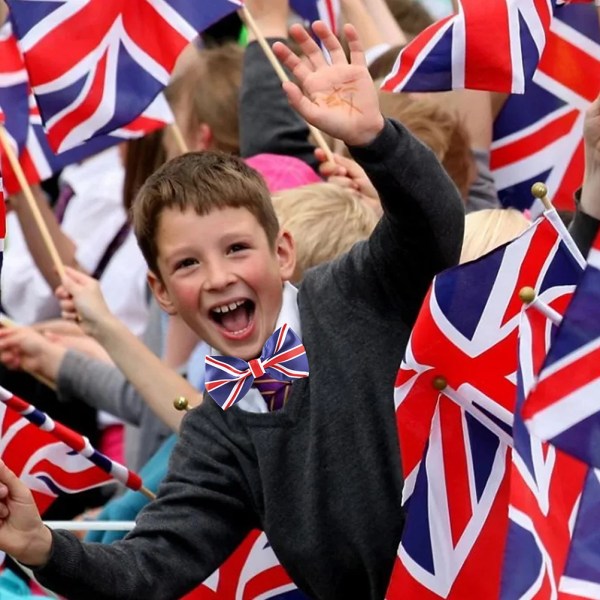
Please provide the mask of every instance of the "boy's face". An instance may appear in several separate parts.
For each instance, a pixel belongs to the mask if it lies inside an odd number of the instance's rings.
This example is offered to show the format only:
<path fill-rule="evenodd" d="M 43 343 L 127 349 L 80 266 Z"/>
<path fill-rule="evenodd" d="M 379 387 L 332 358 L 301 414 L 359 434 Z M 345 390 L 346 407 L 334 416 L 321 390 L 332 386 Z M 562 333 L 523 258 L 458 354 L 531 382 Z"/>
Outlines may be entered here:
<path fill-rule="evenodd" d="M 295 257 L 292 237 L 286 232 L 280 232 L 273 250 L 269 245 L 265 232 L 252 213 L 243 208 L 225 208 L 201 217 L 191 209 L 182 212 L 170 209 L 161 215 L 157 232 L 158 262 L 161 279 L 150 273 L 149 281 L 154 293 L 162 307 L 170 314 L 177 314 L 205 341 L 221 353 L 248 360 L 259 356 L 265 342 L 274 330 L 282 302 L 282 284 L 291 277 L 295 266 Z"/>

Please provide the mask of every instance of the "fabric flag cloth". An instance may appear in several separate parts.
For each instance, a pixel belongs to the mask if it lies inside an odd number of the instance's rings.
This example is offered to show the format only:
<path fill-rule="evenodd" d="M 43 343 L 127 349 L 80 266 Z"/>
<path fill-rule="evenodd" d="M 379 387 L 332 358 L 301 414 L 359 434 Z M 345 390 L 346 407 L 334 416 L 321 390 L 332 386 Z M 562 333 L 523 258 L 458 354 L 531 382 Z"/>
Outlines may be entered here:
<path fill-rule="evenodd" d="M 33 491 L 42 491 L 48 489 L 56 495 L 61 491 L 73 493 L 115 480 L 134 490 L 140 490 L 144 484 L 139 476 L 122 465 L 110 459 L 93 448 L 87 438 L 60 423 L 53 420 L 46 414 L 4 388 L 0 386 L 0 403 L 5 409 L 5 420 L 9 410 L 14 414 L 20 415 L 20 423 L 15 431 L 4 429 L 0 442 L 4 455 L 8 444 L 21 461 L 16 473 L 26 474 L 24 481 Z M 46 438 L 48 454 L 37 458 L 33 456 L 34 450 L 24 451 L 24 442 L 31 444 L 30 438 L 40 439 L 36 436 L 20 436 L 16 445 L 12 439 L 24 425 L 24 420 L 50 436 Z M 34 476 L 31 472 L 32 467 L 40 469 L 40 461 L 44 462 L 43 468 L 48 470 Z M 84 477 L 91 476 L 91 485 Z M 5 459 L 6 464 L 10 467 L 9 461 Z"/>
<path fill-rule="evenodd" d="M 72 149 L 57 155 L 50 149 L 46 134 L 42 126 L 40 114 L 34 98 L 30 91 L 24 63 L 10 25 L 7 21 L 0 29 L 0 111 L 4 113 L 7 132 L 13 143 L 13 148 L 17 154 L 25 176 L 29 184 L 33 185 L 48 178 L 69 164 L 77 162 L 111 146 L 133 138 L 140 137 L 173 122 L 173 116 L 163 94 L 159 94 L 149 107 L 134 121 L 108 135 L 97 137 Z M 0 150 L 7 194 L 14 194 L 20 190 L 20 186 L 3 151 Z"/>
<path fill-rule="evenodd" d="M 584 170 L 583 125 L 586 111 L 600 91 L 600 28 L 596 6 L 589 4 L 569 4 L 557 10 L 548 35 L 546 47 L 532 81 L 528 82 L 524 95 L 510 97 L 495 121 L 491 157 L 491 167 L 501 201 L 504 205 L 524 209 L 531 207 L 531 185 L 537 181 L 545 182 L 551 192 L 554 205 L 558 208 L 573 209 L 573 194 L 581 184 Z"/>
<path fill-rule="evenodd" d="M 513 429 L 514 439 L 510 479 L 509 523 L 500 599 L 505 600 L 520 598 L 543 600 L 557 597 L 571 544 L 573 520 L 577 512 L 588 469 L 586 465 L 544 442 L 528 431 L 520 414 L 525 398 L 531 388 L 549 347 L 555 327 L 545 315 L 531 305 L 523 310 L 519 331 L 519 357 L 518 390 Z M 539 299 L 560 314 L 564 313 L 574 289 L 574 285 L 562 285 L 546 290 Z M 577 281 L 581 275 L 581 267 L 573 263 L 570 274 L 565 268 L 565 284 Z"/>
<path fill-rule="evenodd" d="M 406 91 L 443 91 L 466 88 L 511 93 L 523 93 L 527 82 L 532 77 L 544 48 L 553 12 L 553 0 L 458 0 L 458 13 L 440 20 L 427 28 L 402 49 L 392 71 L 386 78 L 382 86 L 384 90 L 393 92 Z"/>
<path fill-rule="evenodd" d="M 236 600 L 242 598 L 272 600 L 306 600 L 306 596 L 299 591 L 277 559 L 264 533 L 254 529 L 227 561 L 200 586 L 181 600 Z"/>
<path fill-rule="evenodd" d="M 0 402 L 0 457 L 15 473 L 32 492 L 34 499 L 41 514 L 49 507 L 57 496 L 62 493 L 76 493 L 112 482 L 113 478 L 63 442 L 59 440 L 49 431 L 45 431 L 32 423 L 6 402 Z M 2 389 L 2 397 L 13 398 L 12 394 Z"/>
<path fill-rule="evenodd" d="M 405 359 L 398 373 L 395 392 L 396 414 L 405 484 L 404 501 L 408 516 L 387 596 L 388 600 L 405 597 L 432 598 L 491 598 L 499 596 L 503 553 L 508 523 L 510 453 L 516 399 L 518 327 L 522 303 L 517 294 L 522 287 L 531 286 L 540 294 L 564 284 L 565 275 L 584 262 L 554 211 L 548 211 L 521 236 L 475 261 L 452 268 L 436 277 L 426 298 L 408 343 Z"/>
<path fill-rule="evenodd" d="M 300 17 L 308 23 L 311 23 L 317 20 L 322 20 L 329 26 L 334 33 L 337 33 L 339 28 L 340 6 L 339 0 L 290 0 L 290 6 Z"/>
<path fill-rule="evenodd" d="M 168 83 L 177 58 L 186 45 L 196 38 L 197 34 L 241 7 L 241 0 L 212 0 L 208 2 L 190 2 L 186 0 L 89 0 L 81 2 L 66 0 L 43 2 L 36 0 L 9 0 L 10 14 L 52 149 L 56 152 L 63 152 L 93 137 L 109 133 L 131 123 L 145 110 Z"/>
<path fill-rule="evenodd" d="M 583 492 L 580 501 L 574 526 L 569 554 L 563 574 L 560 580 L 559 589 L 561 600 L 590 599 L 600 598 L 600 536 L 598 530 L 598 521 L 600 517 L 600 472 L 596 469 L 589 469 Z"/>
<path fill-rule="evenodd" d="M 534 434 L 596 468 L 600 468 L 600 234 L 596 239 L 589 254 L 587 267 L 544 363 L 534 388 L 527 398 L 523 411 L 523 416 L 528 427 Z"/>
<path fill-rule="evenodd" d="M 206 390 L 222 409 L 227 410 L 246 395 L 255 381 L 265 375 L 272 379 L 285 383 L 296 379 L 308 377 L 308 364 L 305 349 L 296 333 L 285 323 L 281 328 L 277 329 L 267 340 L 259 357 L 248 362 L 234 357 L 226 356 L 207 356 L 205 360 L 206 368 L 205 374 L 206 382 Z"/>

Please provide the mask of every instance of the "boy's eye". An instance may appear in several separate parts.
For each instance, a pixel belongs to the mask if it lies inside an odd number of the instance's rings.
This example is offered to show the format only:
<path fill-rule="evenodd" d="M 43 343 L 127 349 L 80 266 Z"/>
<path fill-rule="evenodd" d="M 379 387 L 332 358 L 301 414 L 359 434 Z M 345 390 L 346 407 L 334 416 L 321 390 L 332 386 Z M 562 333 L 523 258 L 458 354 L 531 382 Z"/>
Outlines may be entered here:
<path fill-rule="evenodd" d="M 191 266 L 197 264 L 197 260 L 192 258 L 187 258 L 177 262 L 175 266 L 175 270 L 177 270 Z"/>
<path fill-rule="evenodd" d="M 237 243 L 231 245 L 228 250 L 228 253 L 234 253 L 239 252 L 248 248 L 248 245 L 243 243 Z"/>

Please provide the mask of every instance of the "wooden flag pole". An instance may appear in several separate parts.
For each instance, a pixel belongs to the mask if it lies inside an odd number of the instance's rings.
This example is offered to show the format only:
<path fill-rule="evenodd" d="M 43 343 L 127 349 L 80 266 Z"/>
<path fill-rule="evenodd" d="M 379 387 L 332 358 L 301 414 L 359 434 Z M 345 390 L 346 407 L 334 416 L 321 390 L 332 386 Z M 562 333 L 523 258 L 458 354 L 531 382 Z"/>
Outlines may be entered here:
<path fill-rule="evenodd" d="M 556 326 L 560 325 L 563 317 L 555 310 L 547 304 L 542 301 L 536 293 L 534 288 L 526 286 L 519 290 L 519 297 L 522 302 L 535 309 L 546 317 Z"/>
<path fill-rule="evenodd" d="M 186 142 L 184 138 L 181 130 L 176 122 L 174 122 L 168 125 L 174 137 L 176 143 L 181 153 L 184 154 L 190 152 Z"/>
<path fill-rule="evenodd" d="M 142 486 L 138 491 L 148 498 L 150 500 L 155 500 L 156 498 L 156 494 L 144 486 Z"/>
<path fill-rule="evenodd" d="M 251 14 L 244 5 L 239 11 L 245 23 L 252 31 L 257 40 L 282 83 L 291 80 L 279 62 L 272 49 Z M 328 161 L 334 162 L 334 156 L 321 131 L 307 122 L 307 124 L 317 144 L 324 152 Z"/>
<path fill-rule="evenodd" d="M 454 15 L 459 13 L 459 4 L 458 0 L 452 0 L 452 7 Z"/>
<path fill-rule="evenodd" d="M 0 143 L 8 159 L 18 181 L 21 187 L 22 191 L 31 211 L 43 241 L 61 280 L 63 279 L 65 273 L 64 266 L 49 232 L 46 224 L 41 214 L 31 188 L 26 178 L 17 156 L 13 149 L 4 125 L 0 125 Z"/>

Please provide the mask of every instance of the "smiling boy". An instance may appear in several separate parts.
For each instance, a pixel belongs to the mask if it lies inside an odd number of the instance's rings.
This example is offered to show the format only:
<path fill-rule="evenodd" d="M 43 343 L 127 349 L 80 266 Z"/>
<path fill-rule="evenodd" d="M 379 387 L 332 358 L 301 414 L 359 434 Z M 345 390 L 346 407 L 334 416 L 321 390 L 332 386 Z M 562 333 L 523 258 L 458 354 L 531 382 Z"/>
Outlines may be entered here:
<path fill-rule="evenodd" d="M 255 526 L 264 530 L 281 563 L 304 592 L 317 599 L 383 599 L 402 530 L 402 480 L 392 394 L 394 378 L 412 325 L 433 275 L 458 261 L 462 237 L 463 215 L 459 195 L 434 156 L 399 124 L 383 120 L 355 30 L 346 26 L 352 61 L 349 65 L 338 41 L 322 22 L 313 27 L 329 52 L 333 64 L 328 64 L 318 46 L 301 27 L 290 30 L 307 58 L 302 61 L 281 44 L 274 48 L 302 85 L 285 84 L 290 103 L 311 123 L 350 145 L 354 158 L 365 168 L 380 194 L 385 213 L 370 239 L 333 262 L 307 272 L 298 292 L 287 283 L 294 270 L 294 244 L 288 233 L 278 231 L 265 185 L 240 159 L 213 154 L 191 154 L 167 164 L 146 182 L 136 202 L 134 219 L 137 236 L 152 273 L 150 279 L 155 296 L 168 312 L 177 313 L 220 354 L 254 360 L 273 331 L 287 323 L 302 339 L 309 361 L 309 376 L 293 382 L 285 407 L 271 411 L 254 387 L 233 407 L 225 412 L 209 397 L 186 416 L 167 478 L 127 539 L 109 546 L 83 544 L 68 532 L 50 532 L 40 521 L 28 490 L 2 465 L 0 471 L 0 548 L 32 567 L 43 584 L 72 599 L 178 598 L 213 572 Z"/>

